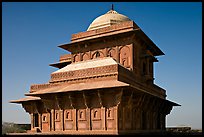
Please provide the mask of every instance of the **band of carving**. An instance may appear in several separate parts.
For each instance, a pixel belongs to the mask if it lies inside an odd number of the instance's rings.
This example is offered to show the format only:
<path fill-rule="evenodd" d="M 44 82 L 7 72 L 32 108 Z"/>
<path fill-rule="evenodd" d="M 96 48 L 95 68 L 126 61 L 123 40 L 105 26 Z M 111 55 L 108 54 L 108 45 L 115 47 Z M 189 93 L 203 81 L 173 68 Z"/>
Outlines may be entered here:
<path fill-rule="evenodd" d="M 50 82 L 60 81 L 74 79 L 84 78 L 94 76 L 100 76 L 110 74 L 117 71 L 117 65 L 112 65 L 110 66 L 106 66 L 102 67 L 92 68 L 80 70 L 73 71 L 63 72 L 56 73 L 51 75 L 51 80 Z"/>

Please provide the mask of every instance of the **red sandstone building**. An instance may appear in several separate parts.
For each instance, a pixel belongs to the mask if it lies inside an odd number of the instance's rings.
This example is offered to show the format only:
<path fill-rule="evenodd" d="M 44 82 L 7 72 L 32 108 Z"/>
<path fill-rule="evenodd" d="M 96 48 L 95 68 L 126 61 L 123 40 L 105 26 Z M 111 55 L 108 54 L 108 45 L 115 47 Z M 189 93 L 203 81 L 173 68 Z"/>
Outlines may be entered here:
<path fill-rule="evenodd" d="M 26 93 L 26 98 L 10 101 L 13 103 L 21 103 L 26 112 L 30 113 L 31 121 L 31 129 L 29 133 L 39 132 L 42 134 L 56 134 L 60 133 L 65 134 L 121 134 L 147 132 L 160 132 L 165 130 L 165 119 L 167 114 L 169 114 L 173 106 L 179 106 L 176 103 L 166 100 L 166 91 L 160 87 L 154 84 L 153 64 L 158 61 L 155 56 L 165 55 L 138 26 L 135 22 L 123 15 L 118 13 L 112 9 L 105 14 L 100 16 L 93 21 L 85 32 L 80 32 L 72 35 L 70 43 L 61 45 L 59 47 L 70 52 L 70 54 L 60 56 L 59 62 L 49 65 L 60 69 L 51 74 L 51 77 L 48 83 L 31 85 L 29 93 Z"/>

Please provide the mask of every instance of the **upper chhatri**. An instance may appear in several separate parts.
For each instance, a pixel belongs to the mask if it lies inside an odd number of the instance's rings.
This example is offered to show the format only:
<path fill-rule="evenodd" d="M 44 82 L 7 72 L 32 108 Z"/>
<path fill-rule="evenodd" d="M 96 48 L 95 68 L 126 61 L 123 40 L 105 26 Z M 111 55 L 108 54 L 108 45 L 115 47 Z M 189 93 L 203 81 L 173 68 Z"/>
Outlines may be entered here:
<path fill-rule="evenodd" d="M 92 30 L 93 30 L 106 27 L 111 26 L 111 25 L 120 23 L 126 21 L 130 21 L 130 20 L 127 16 L 120 14 L 113 9 L 113 5 L 112 4 L 111 10 L 110 10 L 105 14 L 98 17 L 91 23 L 87 30 L 87 31 Z"/>

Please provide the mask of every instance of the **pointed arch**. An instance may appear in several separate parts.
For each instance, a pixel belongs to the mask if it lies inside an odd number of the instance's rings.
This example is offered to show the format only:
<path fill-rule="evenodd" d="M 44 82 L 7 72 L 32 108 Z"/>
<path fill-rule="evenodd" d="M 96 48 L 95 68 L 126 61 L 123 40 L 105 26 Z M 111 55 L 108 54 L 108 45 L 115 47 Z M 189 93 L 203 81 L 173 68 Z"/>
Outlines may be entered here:
<path fill-rule="evenodd" d="M 80 61 L 80 59 L 79 55 L 76 54 L 74 57 L 74 62 L 76 62 Z"/>
<path fill-rule="evenodd" d="M 99 58 L 103 58 L 104 56 L 103 52 L 99 51 L 95 51 L 97 52 L 94 52 L 93 56 L 92 54 L 92 59 Z"/>
<path fill-rule="evenodd" d="M 125 67 L 130 67 L 130 51 L 129 47 L 125 46 L 124 46 L 120 48 L 120 55 L 119 53 L 120 63 Z"/>
<path fill-rule="evenodd" d="M 86 53 L 85 52 L 82 56 L 82 61 L 85 61 L 90 59 L 88 54 Z"/>
<path fill-rule="evenodd" d="M 111 49 L 108 50 L 108 52 L 107 56 L 110 57 L 111 57 L 116 60 L 117 56 L 116 58 L 116 50 L 111 48 Z"/>

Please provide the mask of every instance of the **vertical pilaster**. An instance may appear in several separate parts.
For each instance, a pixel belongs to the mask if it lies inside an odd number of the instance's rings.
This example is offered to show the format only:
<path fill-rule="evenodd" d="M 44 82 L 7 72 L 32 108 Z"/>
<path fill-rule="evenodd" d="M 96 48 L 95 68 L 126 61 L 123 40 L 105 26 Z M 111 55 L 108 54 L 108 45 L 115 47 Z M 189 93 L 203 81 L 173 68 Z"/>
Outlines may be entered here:
<path fill-rule="evenodd" d="M 49 113 L 48 113 L 48 121 L 49 129 L 47 130 L 51 131 L 51 120 L 52 122 L 51 118 L 51 114 Z"/>
<path fill-rule="evenodd" d="M 122 107 L 122 118 L 123 116 L 122 123 L 122 130 L 126 129 L 125 128 L 125 121 L 126 123 L 125 119 L 126 121 L 125 117 L 126 119 L 125 111 L 125 107 Z"/>
<path fill-rule="evenodd" d="M 119 129 L 118 126 L 119 128 L 118 123 L 118 107 L 115 107 L 113 108 L 114 114 L 115 127 L 114 127 L 117 131 Z"/>
<path fill-rule="evenodd" d="M 73 64 L 74 61 L 74 57 L 72 53 L 71 55 L 71 61 Z"/>
<path fill-rule="evenodd" d="M 38 115 L 39 115 L 38 119 L 39 123 L 38 122 L 40 130 L 42 130 L 42 114 L 39 113 Z"/>
<path fill-rule="evenodd" d="M 130 67 L 132 71 L 133 69 L 133 61 L 134 60 L 133 56 L 134 58 L 133 53 L 134 55 L 133 48 L 133 44 L 131 44 L 130 47 L 130 52 L 131 50 L 130 55 Z"/>
<path fill-rule="evenodd" d="M 77 130 L 77 113 L 76 109 L 72 109 L 72 113 L 73 121 L 73 130 Z"/>
<path fill-rule="evenodd" d="M 146 72 L 147 70 L 146 74 L 149 75 L 149 64 L 150 66 L 149 62 L 149 58 L 147 58 L 146 61 L 147 65 L 146 66 Z"/>
<path fill-rule="evenodd" d="M 86 111 L 86 116 L 88 127 L 87 131 L 88 130 L 91 130 L 91 113 L 90 108 L 87 108 Z"/>
<path fill-rule="evenodd" d="M 104 54 L 105 52 L 104 56 L 107 57 L 108 55 L 108 51 L 106 47 L 104 50 L 105 51 Z"/>
<path fill-rule="evenodd" d="M 79 53 L 79 61 L 82 61 L 82 53 Z"/>
<path fill-rule="evenodd" d="M 63 132 L 64 128 L 64 111 L 62 110 L 60 110 L 60 112 L 61 118 L 60 116 L 61 120 L 60 118 L 61 124 L 61 129 Z"/>
<path fill-rule="evenodd" d="M 54 125 L 55 127 L 54 123 L 55 125 L 54 113 L 54 109 L 52 109 L 51 112 L 51 123 L 50 121 L 51 127 L 51 131 L 54 131 L 55 130 Z"/>
<path fill-rule="evenodd" d="M 120 47 L 116 46 L 116 60 L 119 64 L 120 63 L 119 56 L 119 48 Z"/>
<path fill-rule="evenodd" d="M 34 118 L 33 113 L 30 114 L 31 120 L 31 131 L 34 127 Z"/>
<path fill-rule="evenodd" d="M 106 130 L 106 112 L 105 107 L 101 107 L 101 114 L 102 126 L 102 130 Z"/>

